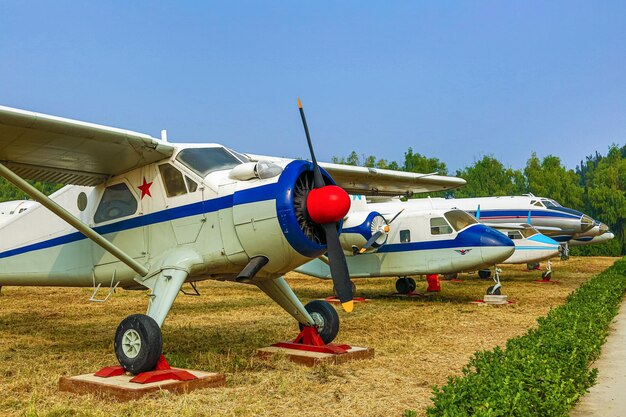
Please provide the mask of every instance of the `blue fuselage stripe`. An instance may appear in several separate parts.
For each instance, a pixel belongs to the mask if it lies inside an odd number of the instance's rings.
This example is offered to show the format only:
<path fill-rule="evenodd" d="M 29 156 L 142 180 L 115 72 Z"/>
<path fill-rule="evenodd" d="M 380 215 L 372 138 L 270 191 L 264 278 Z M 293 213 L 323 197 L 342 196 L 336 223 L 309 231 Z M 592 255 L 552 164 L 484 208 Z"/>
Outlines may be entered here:
<path fill-rule="evenodd" d="M 499 218 L 521 218 L 528 219 L 529 210 L 485 210 L 481 209 L 480 214 L 480 219 L 483 220 L 486 218 L 492 219 Z M 530 210 L 531 214 L 531 218 L 542 218 L 542 217 L 559 218 L 578 219 L 581 217 L 574 214 L 556 211 L 544 210 Z M 472 213 L 477 214 L 473 210 Z"/>
<path fill-rule="evenodd" d="M 164 210 L 157 212 L 139 216 L 106 225 L 95 227 L 96 232 L 102 235 L 123 231 L 187 217 L 213 212 L 232 207 L 236 205 L 275 199 L 277 185 L 274 183 L 236 192 L 236 204 L 232 195 L 221 197 Z M 75 232 L 66 235 L 44 241 L 13 249 L 0 253 L 0 258 L 4 258 L 33 251 L 49 248 L 78 241 L 87 238 L 81 232 Z"/>

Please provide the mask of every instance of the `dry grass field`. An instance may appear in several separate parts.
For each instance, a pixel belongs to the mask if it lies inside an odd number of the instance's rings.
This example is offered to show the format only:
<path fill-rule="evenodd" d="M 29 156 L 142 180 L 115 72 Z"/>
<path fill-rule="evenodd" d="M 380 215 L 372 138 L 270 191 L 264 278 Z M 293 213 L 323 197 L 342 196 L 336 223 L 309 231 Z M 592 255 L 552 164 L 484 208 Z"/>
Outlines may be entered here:
<path fill-rule="evenodd" d="M 337 342 L 373 347 L 376 351 L 375 359 L 335 366 L 301 367 L 281 358 L 265 362 L 255 357 L 255 349 L 296 336 L 296 322 L 254 287 L 228 283 L 208 282 L 200 284 L 201 297 L 179 295 L 164 327 L 164 351 L 172 366 L 227 373 L 227 387 L 202 390 L 183 396 L 162 393 L 153 397 L 126 403 L 117 403 L 108 399 L 60 393 L 56 386 L 60 376 L 86 373 L 116 363 L 112 340 L 119 321 L 127 315 L 146 311 L 146 292 L 120 291 L 105 303 L 89 303 L 90 289 L 29 288 L 3 287 L 0 300 L 0 415 L 38 415 L 63 416 L 86 415 L 188 416 L 203 415 L 245 416 L 259 415 L 294 416 L 402 416 L 405 409 L 414 409 L 422 416 L 430 402 L 431 386 L 445 383 L 448 376 L 459 372 L 475 350 L 489 349 L 523 333 L 551 308 L 562 303 L 568 294 L 588 279 L 613 263 L 616 258 L 572 258 L 568 262 L 554 262 L 554 278 L 559 284 L 538 284 L 533 282 L 540 274 L 527 271 L 520 265 L 503 268 L 503 292 L 516 303 L 507 307 L 472 305 L 467 302 L 480 298 L 490 283 L 465 275 L 462 283 L 442 282 L 442 292 L 418 299 L 397 299 L 382 297 L 393 289 L 394 279 L 357 280 L 358 294 L 370 298 L 371 302 L 357 305 L 353 314 L 339 313 L 343 323 Z M 287 278 L 302 300 L 325 297 L 330 292 L 331 283 L 290 273 Z M 426 288 L 425 280 L 418 280 L 418 290 Z"/>

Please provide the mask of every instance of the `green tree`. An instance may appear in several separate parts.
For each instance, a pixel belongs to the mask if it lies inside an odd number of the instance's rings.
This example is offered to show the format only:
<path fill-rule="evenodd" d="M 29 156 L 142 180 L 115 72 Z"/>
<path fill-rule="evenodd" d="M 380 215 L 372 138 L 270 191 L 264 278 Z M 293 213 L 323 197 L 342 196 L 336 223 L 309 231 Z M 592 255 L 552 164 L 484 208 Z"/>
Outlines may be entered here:
<path fill-rule="evenodd" d="M 593 217 L 608 224 L 621 244 L 621 254 L 626 253 L 625 237 L 626 201 L 626 161 L 617 145 L 612 145 L 606 157 L 600 159 L 596 167 L 586 172 L 585 194 L 590 213 Z"/>
<path fill-rule="evenodd" d="M 453 191 L 456 198 L 469 197 L 475 197 L 513 195 L 521 194 L 525 192 L 525 182 L 524 177 L 521 171 L 507 168 L 493 156 L 486 155 L 472 165 L 461 170 L 457 170 L 456 175 L 463 178 L 467 181 L 467 185 Z"/>
<path fill-rule="evenodd" d="M 0 202 L 15 200 L 24 200 L 29 199 L 28 195 L 4 179 L 0 177 Z M 60 184 L 50 183 L 38 181 L 29 181 L 29 183 L 33 185 L 45 194 L 48 195 L 61 188 L 64 185 Z"/>
<path fill-rule="evenodd" d="M 436 172 L 441 175 L 448 175 L 448 170 L 446 164 L 437 158 L 429 158 L 418 153 L 414 153 L 411 146 L 404 155 L 404 164 L 402 168 L 403 171 L 411 172 L 424 173 L 424 174 Z"/>
<path fill-rule="evenodd" d="M 348 165 L 356 166 L 360 165 L 359 155 L 354 151 L 353 150 L 347 158 L 341 157 L 341 158 L 334 156 L 332 158 L 332 162 L 334 163 Z"/>
<path fill-rule="evenodd" d="M 583 196 L 583 189 L 580 185 L 580 176 L 573 170 L 566 169 L 561 163 L 560 158 L 552 155 L 545 156 L 541 162 L 535 153 L 533 152 L 526 165 L 524 172 L 526 178 L 528 191 L 535 195 L 553 199 L 565 206 L 580 210 L 584 210 Z"/>

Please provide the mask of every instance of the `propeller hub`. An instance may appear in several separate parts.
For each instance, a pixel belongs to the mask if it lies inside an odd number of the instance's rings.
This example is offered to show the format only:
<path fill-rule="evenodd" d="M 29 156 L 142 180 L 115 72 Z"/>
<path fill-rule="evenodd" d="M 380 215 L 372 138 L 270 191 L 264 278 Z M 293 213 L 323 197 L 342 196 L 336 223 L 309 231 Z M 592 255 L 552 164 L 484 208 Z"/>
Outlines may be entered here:
<path fill-rule="evenodd" d="M 308 214 L 313 221 L 319 224 L 338 223 L 344 218 L 350 209 L 351 201 L 347 192 L 340 187 L 333 185 L 327 185 L 323 187 L 312 189 L 307 196 L 306 205 Z"/>

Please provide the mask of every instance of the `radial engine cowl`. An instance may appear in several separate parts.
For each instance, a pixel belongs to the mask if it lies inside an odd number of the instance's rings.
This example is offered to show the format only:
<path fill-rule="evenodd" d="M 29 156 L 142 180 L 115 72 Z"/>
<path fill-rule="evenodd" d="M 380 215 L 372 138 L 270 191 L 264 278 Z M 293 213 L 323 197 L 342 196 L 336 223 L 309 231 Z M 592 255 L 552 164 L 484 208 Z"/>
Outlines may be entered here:
<path fill-rule="evenodd" d="M 322 169 L 322 174 L 326 187 L 315 190 L 313 176 L 313 166 L 310 162 L 298 160 L 290 163 L 286 166 L 279 180 L 279 190 L 276 199 L 276 207 L 279 224 L 286 239 L 293 248 L 301 255 L 313 258 L 318 257 L 326 252 L 326 240 L 325 233 L 320 221 L 331 223 L 337 222 L 339 231 L 341 227 L 341 221 L 349 209 L 350 200 L 345 191 L 335 185 L 331 177 Z M 311 215 L 316 216 L 317 221 L 313 219 Z M 307 207 L 312 204 L 314 208 Z M 315 196 L 310 198 L 311 193 Z M 347 209 L 345 202 L 347 198 Z"/>

